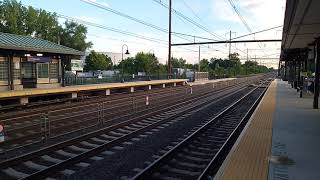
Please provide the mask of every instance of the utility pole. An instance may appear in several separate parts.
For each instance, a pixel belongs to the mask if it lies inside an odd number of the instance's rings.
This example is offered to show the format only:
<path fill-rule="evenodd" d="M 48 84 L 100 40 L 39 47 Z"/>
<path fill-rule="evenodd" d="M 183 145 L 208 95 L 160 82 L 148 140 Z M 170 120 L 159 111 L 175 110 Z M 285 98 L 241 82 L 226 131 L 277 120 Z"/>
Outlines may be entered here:
<path fill-rule="evenodd" d="M 254 69 L 254 73 L 256 73 L 256 65 L 257 67 L 256 63 L 257 65 L 256 58 L 256 54 L 255 57 L 255 62 Z"/>
<path fill-rule="evenodd" d="M 231 45 L 232 33 L 236 34 L 236 32 L 232 32 L 230 29 L 229 34 L 229 58 L 227 59 L 231 60 L 231 56 L 230 58 L 231 54 Z"/>
<path fill-rule="evenodd" d="M 198 66 L 198 72 L 200 72 L 200 60 L 201 62 L 200 57 L 200 47 L 199 45 L 199 50 L 198 63 L 199 63 Z"/>
<path fill-rule="evenodd" d="M 246 72 L 246 76 L 248 74 L 247 71 L 247 67 L 248 63 L 247 65 L 248 61 L 248 47 L 247 49 L 247 59 L 245 63 Z"/>
<path fill-rule="evenodd" d="M 229 62 L 231 58 L 231 35 L 232 31 L 230 29 L 230 31 L 229 38 L 230 36 L 229 41 Z"/>
<path fill-rule="evenodd" d="M 168 56 L 168 72 L 171 76 L 172 71 L 171 64 L 171 30 L 172 32 L 171 27 L 171 16 L 172 4 L 172 0 L 169 0 L 169 41 Z"/>

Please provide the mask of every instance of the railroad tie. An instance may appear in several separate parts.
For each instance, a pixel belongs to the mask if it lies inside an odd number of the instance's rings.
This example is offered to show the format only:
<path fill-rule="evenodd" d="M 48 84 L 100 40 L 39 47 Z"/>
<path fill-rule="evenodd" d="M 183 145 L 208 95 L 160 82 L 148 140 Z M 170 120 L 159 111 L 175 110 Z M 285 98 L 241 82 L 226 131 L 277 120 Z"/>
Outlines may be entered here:
<path fill-rule="evenodd" d="M 64 161 L 56 158 L 54 158 L 48 155 L 45 155 L 40 157 L 46 161 L 54 163 L 59 163 Z"/>
<path fill-rule="evenodd" d="M 67 175 L 71 175 L 75 173 L 75 171 L 68 169 L 66 169 L 62 171 L 59 171 L 64 175 L 69 176 Z"/>
<path fill-rule="evenodd" d="M 90 149 L 83 148 L 77 147 L 79 146 L 71 145 L 73 146 L 69 146 L 68 148 L 75 151 L 85 152 L 89 150 Z"/>
<path fill-rule="evenodd" d="M 76 155 L 77 154 L 70 153 L 63 150 L 58 150 L 54 152 L 56 153 L 63 156 L 70 157 L 75 157 Z"/>
<path fill-rule="evenodd" d="M 9 176 L 16 179 L 21 179 L 28 176 L 28 174 L 18 171 L 12 168 L 6 168 L 8 169 L 3 169 L 2 171 Z"/>
<path fill-rule="evenodd" d="M 47 166 L 46 166 L 32 162 L 33 161 L 27 161 L 23 163 L 23 164 L 32 169 L 38 170 L 42 170 L 47 168 Z"/>
<path fill-rule="evenodd" d="M 100 145 L 90 143 L 86 141 L 83 141 L 79 143 L 85 146 L 95 148 L 99 146 Z"/>

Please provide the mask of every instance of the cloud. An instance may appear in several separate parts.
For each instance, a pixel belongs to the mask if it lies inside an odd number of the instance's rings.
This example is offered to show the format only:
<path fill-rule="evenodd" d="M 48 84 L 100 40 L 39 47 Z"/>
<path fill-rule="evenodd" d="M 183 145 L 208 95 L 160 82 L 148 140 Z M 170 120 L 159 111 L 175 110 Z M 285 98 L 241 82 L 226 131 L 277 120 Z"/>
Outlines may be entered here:
<path fill-rule="evenodd" d="M 284 14 L 285 0 L 233 0 L 234 4 L 253 32 L 261 30 L 272 27 L 278 26 L 283 24 Z M 215 21 L 224 22 L 226 23 L 225 30 L 222 29 L 220 33 L 223 37 L 224 32 L 225 32 L 231 28 L 232 30 L 237 32 L 237 36 L 248 34 L 249 32 L 244 25 L 227 0 L 211 0 L 212 4 L 211 8 L 212 13 L 212 17 Z M 244 59 L 246 56 L 246 49 L 249 48 L 249 58 L 266 56 L 267 55 L 280 53 L 280 43 L 248 43 L 244 44 L 233 45 L 232 51 L 237 51 Z M 282 28 L 278 28 L 280 29 L 265 32 L 254 36 L 248 36 L 241 39 L 281 39 L 281 32 L 277 32 Z M 267 65 L 275 67 L 274 63 L 266 63 Z M 260 49 L 264 49 L 263 51 Z"/>
<path fill-rule="evenodd" d="M 241 15 L 252 28 L 253 29 L 263 27 L 268 27 L 275 26 L 283 24 L 284 11 L 283 7 L 285 6 L 285 0 L 242 0 L 240 1 L 233 1 Z M 212 0 L 212 8 L 213 16 L 220 20 L 232 22 L 237 22 L 242 23 L 240 19 L 233 9 L 230 4 L 227 0 Z"/>
<path fill-rule="evenodd" d="M 239 18 L 237 17 L 235 13 L 230 7 L 230 6 L 226 0 L 212 0 L 212 4 L 211 8 L 212 16 L 214 19 L 216 18 L 223 21 L 236 22 L 240 22 Z"/>

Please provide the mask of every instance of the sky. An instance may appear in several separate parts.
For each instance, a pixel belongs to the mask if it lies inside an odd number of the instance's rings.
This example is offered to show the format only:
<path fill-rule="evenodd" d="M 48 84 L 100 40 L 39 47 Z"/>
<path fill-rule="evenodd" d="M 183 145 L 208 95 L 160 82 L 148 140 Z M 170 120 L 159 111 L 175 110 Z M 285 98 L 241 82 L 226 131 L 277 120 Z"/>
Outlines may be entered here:
<path fill-rule="evenodd" d="M 168 32 L 162 32 L 168 30 L 168 9 L 156 2 L 160 2 L 167 5 L 169 0 L 21 0 L 22 4 L 31 6 L 80 20 L 85 21 L 88 29 L 87 40 L 93 43 L 92 50 L 99 51 L 121 53 L 124 43 L 128 46 L 130 54 L 134 56 L 138 52 L 150 52 L 155 54 L 161 63 L 165 63 L 168 56 Z M 211 40 L 195 38 L 193 36 L 203 37 L 214 40 L 228 40 L 231 31 L 232 38 L 250 33 L 233 8 L 230 4 L 228 0 L 172 0 L 172 8 L 179 13 L 197 23 L 202 29 L 174 13 L 172 15 L 172 31 L 176 33 L 182 33 L 190 36 L 172 34 L 172 43 L 202 42 Z M 232 0 L 236 8 L 251 30 L 251 32 L 255 32 L 274 27 L 283 25 L 285 6 L 285 0 Z M 247 58 L 252 59 L 256 58 L 257 62 L 270 67 L 277 67 L 278 59 L 265 59 L 268 58 L 279 58 L 281 42 L 273 42 L 271 43 L 252 43 L 232 44 L 231 49 L 231 53 L 236 52 L 240 54 L 240 59 L 244 62 Z M 228 58 L 229 48 L 228 44 L 200 45 L 200 59 L 213 57 L 218 58 Z M 181 57 L 187 60 L 188 63 L 197 63 L 199 55 L 199 45 L 191 46 L 177 46 L 172 48 L 172 56 L 177 58 Z M 273 30 L 241 38 L 242 40 L 265 39 L 281 39 L 282 31 L 282 27 Z M 94 3 L 102 7 L 111 9 L 137 19 L 141 21 L 146 22 L 154 28 L 145 25 L 134 21 L 93 5 Z M 109 31 L 112 28 L 127 32 L 125 34 Z M 60 23 L 64 22 L 65 18 L 59 18 Z M 128 32 L 135 35 L 129 37 Z"/>

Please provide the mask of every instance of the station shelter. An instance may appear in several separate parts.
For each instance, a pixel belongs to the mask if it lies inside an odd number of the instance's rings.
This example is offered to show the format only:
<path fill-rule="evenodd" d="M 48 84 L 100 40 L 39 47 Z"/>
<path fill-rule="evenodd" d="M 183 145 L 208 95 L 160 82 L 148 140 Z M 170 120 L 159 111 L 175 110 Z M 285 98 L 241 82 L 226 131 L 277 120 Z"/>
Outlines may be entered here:
<path fill-rule="evenodd" d="M 313 0 L 303 1 L 287 0 L 283 30 L 280 59 L 279 64 L 279 74 L 283 80 L 289 81 L 292 86 L 298 90 L 302 90 L 306 79 L 312 82 L 314 95 L 313 104 L 314 109 L 318 109 L 319 93 L 320 59 L 320 14 L 318 10 L 320 6 L 320 1 L 311 1 Z M 300 96 L 302 96 L 302 91 L 300 91 Z M 309 74 L 309 78 L 305 77 Z"/>
<path fill-rule="evenodd" d="M 64 74 L 67 63 L 72 59 L 78 59 L 85 54 L 80 51 L 54 43 L 43 39 L 26 36 L 4 33 L 0 32 L 0 91 L 19 90 L 30 88 L 47 88 L 63 86 L 64 84 Z"/>

